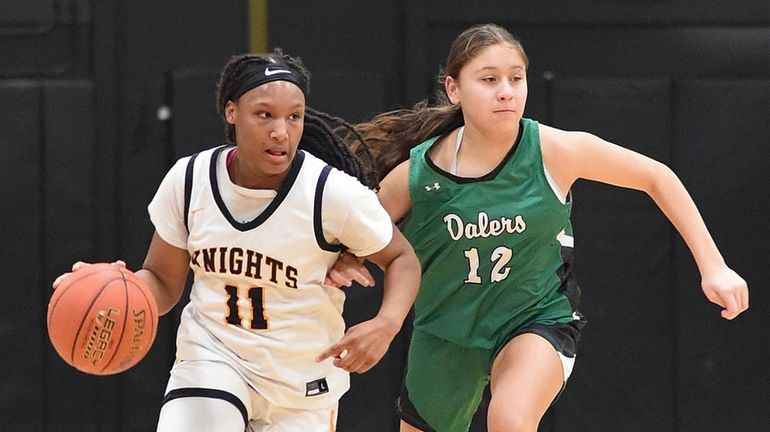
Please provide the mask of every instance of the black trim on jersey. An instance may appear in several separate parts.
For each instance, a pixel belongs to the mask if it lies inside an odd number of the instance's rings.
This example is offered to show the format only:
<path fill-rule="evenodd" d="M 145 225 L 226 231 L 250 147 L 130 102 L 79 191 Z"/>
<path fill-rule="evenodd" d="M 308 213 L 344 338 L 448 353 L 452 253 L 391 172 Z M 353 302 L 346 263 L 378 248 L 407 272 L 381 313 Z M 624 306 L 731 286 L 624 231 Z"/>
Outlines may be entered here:
<path fill-rule="evenodd" d="M 573 247 L 563 246 L 561 248 L 561 254 L 563 262 L 561 266 L 557 270 L 557 275 L 560 280 L 559 292 L 566 296 L 569 301 L 573 311 L 577 311 L 580 305 L 582 298 L 581 292 L 574 270 L 574 251 Z"/>
<path fill-rule="evenodd" d="M 189 212 L 191 197 L 194 170 L 194 166 L 195 160 L 199 153 L 194 153 L 190 158 L 186 167 L 185 177 L 184 192 L 184 223 L 186 228 L 189 234 Z"/>
<path fill-rule="evenodd" d="M 441 175 L 459 184 L 468 183 L 487 181 L 495 179 L 497 175 L 501 172 L 503 168 L 513 157 L 520 145 L 524 129 L 524 122 L 520 120 L 520 125 L 517 137 L 512 147 L 499 164 L 490 172 L 480 177 L 460 177 L 450 173 L 437 166 L 430 158 L 429 155 L 430 148 L 425 151 L 424 158 L 428 166 Z M 431 148 L 437 144 L 444 137 L 441 137 L 434 142 L 431 146 Z"/>
<path fill-rule="evenodd" d="M 343 250 L 343 245 L 339 244 L 332 244 L 328 243 L 323 235 L 322 218 L 322 203 L 324 187 L 330 171 L 333 168 L 327 164 L 322 170 L 319 176 L 316 187 L 314 203 L 314 207 L 313 224 L 315 237 L 319 247 L 323 250 L 331 252 L 339 252 Z"/>
<path fill-rule="evenodd" d="M 304 151 L 298 149 L 287 174 L 275 197 L 265 210 L 254 219 L 244 223 L 239 222 L 233 217 L 223 200 L 219 190 L 217 178 L 217 167 L 219 155 L 221 151 L 230 147 L 220 147 L 214 151 L 211 157 L 209 175 L 212 192 L 215 201 L 222 215 L 226 218 L 233 228 L 243 232 L 256 228 L 267 220 L 277 209 L 288 194 L 297 178 L 305 156 Z"/>
<path fill-rule="evenodd" d="M 408 392 L 406 387 L 405 378 L 403 383 L 400 396 L 396 400 L 396 412 L 400 419 L 411 426 L 419 429 L 424 432 L 436 432 L 420 415 L 415 407 L 409 398 Z"/>
<path fill-rule="evenodd" d="M 174 399 L 192 397 L 199 397 L 223 400 L 232 404 L 238 409 L 242 416 L 244 423 L 244 427 L 248 426 L 248 413 L 245 405 L 239 398 L 231 393 L 222 390 L 194 387 L 186 387 L 172 390 L 166 394 L 162 402 L 162 405 Z"/>

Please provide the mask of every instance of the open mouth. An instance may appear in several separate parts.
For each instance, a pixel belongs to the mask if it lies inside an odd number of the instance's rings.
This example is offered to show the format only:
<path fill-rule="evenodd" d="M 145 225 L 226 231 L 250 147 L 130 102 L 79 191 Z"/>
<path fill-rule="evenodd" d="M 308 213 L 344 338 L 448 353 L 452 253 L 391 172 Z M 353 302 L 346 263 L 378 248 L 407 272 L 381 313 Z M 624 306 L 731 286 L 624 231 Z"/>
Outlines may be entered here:
<path fill-rule="evenodd" d="M 268 160 L 274 163 L 285 163 L 288 159 L 288 151 L 281 149 L 267 149 L 265 152 L 267 155 Z"/>
<path fill-rule="evenodd" d="M 283 150 L 271 149 L 266 150 L 266 152 L 272 156 L 286 156 L 287 154 L 287 152 Z"/>

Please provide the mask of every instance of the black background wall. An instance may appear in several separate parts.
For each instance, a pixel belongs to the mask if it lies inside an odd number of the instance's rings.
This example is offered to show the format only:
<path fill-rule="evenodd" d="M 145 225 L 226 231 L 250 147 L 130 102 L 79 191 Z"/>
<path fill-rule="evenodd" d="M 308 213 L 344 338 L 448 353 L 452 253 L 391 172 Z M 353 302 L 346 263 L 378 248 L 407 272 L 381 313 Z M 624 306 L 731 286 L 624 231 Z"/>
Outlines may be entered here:
<path fill-rule="evenodd" d="M 579 276 L 584 295 L 583 310 L 590 320 L 568 389 L 542 422 L 541 431 L 770 431 L 766 405 L 770 398 L 770 325 L 767 289 L 770 227 L 765 221 L 770 195 L 765 171 L 770 163 L 770 4 L 762 0 L 733 2 L 595 1 L 591 2 L 391 1 L 280 2 L 252 1 L 213 2 L 48 0 L 5 0 L 0 7 L 0 157 L 0 257 L 6 270 L 0 290 L 0 422 L 7 431 L 151 431 L 154 427 L 174 349 L 178 309 L 162 319 L 156 346 L 138 367 L 115 377 L 91 377 L 73 370 L 57 357 L 47 340 L 44 318 L 52 280 L 78 259 L 103 262 L 122 257 L 134 269 L 141 264 L 152 229 L 144 209 L 166 170 L 177 157 L 222 142 L 222 127 L 213 111 L 216 73 L 230 55 L 256 48 L 254 34 L 267 34 L 270 45 L 302 57 L 314 74 L 310 104 L 355 121 L 383 110 L 411 104 L 429 95 L 452 38 L 470 23 L 497 22 L 521 38 L 531 60 L 527 116 L 561 128 L 586 130 L 670 164 L 689 188 L 728 263 L 750 283 L 752 308 L 734 322 L 724 321 L 700 293 L 698 273 L 686 247 L 648 198 L 639 193 L 585 182 L 574 186 L 574 219 Z M 398 391 L 407 339 L 402 333 L 384 360 L 369 373 L 353 377 L 353 388 L 341 401 L 339 431 L 388 431 L 397 429 L 391 403 Z M 346 319 L 352 324 L 374 314 L 380 289 L 352 288 L 346 306 Z M 472 430 L 485 431 L 482 409 Z"/>

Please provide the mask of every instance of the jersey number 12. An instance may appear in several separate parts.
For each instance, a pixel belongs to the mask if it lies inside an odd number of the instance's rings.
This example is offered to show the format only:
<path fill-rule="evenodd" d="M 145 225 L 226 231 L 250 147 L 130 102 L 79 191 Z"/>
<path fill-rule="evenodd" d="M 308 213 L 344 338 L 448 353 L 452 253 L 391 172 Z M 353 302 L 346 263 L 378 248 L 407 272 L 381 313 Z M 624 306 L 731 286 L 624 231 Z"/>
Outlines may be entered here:
<path fill-rule="evenodd" d="M 511 259 L 513 254 L 511 249 L 503 246 L 499 246 L 492 252 L 490 260 L 495 263 L 490 273 L 490 282 L 493 283 L 501 281 L 508 277 L 510 272 L 510 268 L 506 266 Z M 482 279 L 479 273 L 479 256 L 478 249 L 474 247 L 464 251 L 464 255 L 468 259 L 469 265 L 469 271 L 465 283 L 482 284 Z"/>

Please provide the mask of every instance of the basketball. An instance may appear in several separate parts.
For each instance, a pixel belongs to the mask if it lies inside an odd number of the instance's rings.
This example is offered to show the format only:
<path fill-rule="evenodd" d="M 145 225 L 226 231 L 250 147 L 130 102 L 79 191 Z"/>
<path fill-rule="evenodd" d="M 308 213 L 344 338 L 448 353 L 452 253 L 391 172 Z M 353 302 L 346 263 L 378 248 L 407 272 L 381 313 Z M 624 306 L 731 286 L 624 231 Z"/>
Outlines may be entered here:
<path fill-rule="evenodd" d="M 47 323 L 49 338 L 57 353 L 70 365 L 82 372 L 97 375 L 110 375 L 122 372 L 136 365 L 149 351 L 157 332 L 158 312 L 154 297 L 143 281 L 128 269 L 114 264 L 98 263 L 80 267 L 63 280 L 53 294 L 48 304 Z"/>

